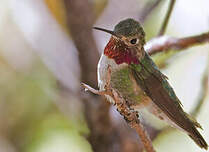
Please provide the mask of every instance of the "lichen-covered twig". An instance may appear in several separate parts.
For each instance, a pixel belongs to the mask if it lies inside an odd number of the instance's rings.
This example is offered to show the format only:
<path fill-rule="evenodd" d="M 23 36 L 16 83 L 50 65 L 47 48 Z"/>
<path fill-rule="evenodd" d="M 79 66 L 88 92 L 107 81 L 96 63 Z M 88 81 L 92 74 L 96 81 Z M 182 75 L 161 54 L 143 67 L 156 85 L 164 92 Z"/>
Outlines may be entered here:
<path fill-rule="evenodd" d="M 164 34 L 168 24 L 170 17 L 174 7 L 175 3 L 176 0 L 170 0 L 170 2 L 169 7 L 164 20 L 161 28 L 158 34 L 158 36 L 160 36 Z"/>
<path fill-rule="evenodd" d="M 145 46 L 145 50 L 151 55 L 161 52 L 165 52 L 171 49 L 175 50 L 179 50 L 179 51 L 195 45 L 199 45 L 204 43 L 208 43 L 209 41 L 209 32 L 198 35 L 181 38 L 177 38 L 165 36 L 157 37 L 149 41 Z"/>
<path fill-rule="evenodd" d="M 155 152 L 154 147 L 153 149 L 152 143 L 146 131 L 141 124 L 138 118 L 138 112 L 133 110 L 127 103 L 123 98 L 121 98 L 119 94 L 115 91 L 111 89 L 110 82 L 111 76 L 110 78 L 111 72 L 110 67 L 108 67 L 107 83 L 104 91 L 95 90 L 95 89 L 86 84 L 82 83 L 82 86 L 86 89 L 84 90 L 88 90 L 98 95 L 106 95 L 111 96 L 114 100 L 115 101 L 114 105 L 117 109 L 118 112 L 123 116 L 126 121 L 130 126 L 131 127 L 135 129 L 137 133 L 140 137 L 145 149 L 146 149 L 147 152 Z"/>

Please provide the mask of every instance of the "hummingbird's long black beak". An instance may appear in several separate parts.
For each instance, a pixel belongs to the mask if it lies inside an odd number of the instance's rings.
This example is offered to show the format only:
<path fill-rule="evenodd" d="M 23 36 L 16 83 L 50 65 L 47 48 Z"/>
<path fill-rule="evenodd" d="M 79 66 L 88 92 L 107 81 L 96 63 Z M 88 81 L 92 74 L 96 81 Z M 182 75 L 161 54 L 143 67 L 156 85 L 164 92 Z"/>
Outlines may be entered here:
<path fill-rule="evenodd" d="M 117 37 L 117 38 L 121 38 L 121 36 L 116 34 L 114 31 L 109 30 L 97 27 L 93 27 L 94 29 L 102 31 L 108 33 Z"/>

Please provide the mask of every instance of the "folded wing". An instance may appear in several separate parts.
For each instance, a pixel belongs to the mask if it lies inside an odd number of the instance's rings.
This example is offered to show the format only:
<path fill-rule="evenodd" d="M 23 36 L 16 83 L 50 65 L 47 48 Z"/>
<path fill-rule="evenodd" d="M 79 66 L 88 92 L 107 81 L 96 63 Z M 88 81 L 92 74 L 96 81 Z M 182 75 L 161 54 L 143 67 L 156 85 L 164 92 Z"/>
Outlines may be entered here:
<path fill-rule="evenodd" d="M 201 147 L 206 149 L 208 147 L 207 144 L 196 128 L 198 123 L 195 123 L 186 115 L 181 106 L 181 104 L 174 91 L 167 81 L 165 76 L 158 70 L 156 66 L 146 53 L 144 60 L 143 58 L 142 62 L 137 66 L 140 66 L 140 68 L 131 68 L 132 72 L 132 73 L 138 84 L 144 91 L 152 100 L 168 117 L 171 120 L 180 127 L 187 132 L 194 141 Z M 135 69 L 140 69 L 140 71 L 139 71 Z"/>

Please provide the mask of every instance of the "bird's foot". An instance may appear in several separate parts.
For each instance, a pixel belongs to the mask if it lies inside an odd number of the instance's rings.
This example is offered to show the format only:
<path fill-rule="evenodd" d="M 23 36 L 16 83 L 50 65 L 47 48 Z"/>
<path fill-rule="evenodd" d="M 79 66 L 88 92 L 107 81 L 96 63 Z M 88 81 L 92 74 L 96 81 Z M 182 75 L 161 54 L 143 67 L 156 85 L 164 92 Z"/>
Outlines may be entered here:
<path fill-rule="evenodd" d="M 84 83 L 81 83 L 82 87 L 86 90 L 84 91 L 89 91 L 97 95 L 105 95 L 105 91 L 100 91 L 95 89 L 88 85 Z"/>
<path fill-rule="evenodd" d="M 89 91 L 97 95 L 101 95 L 102 96 L 107 95 L 111 95 L 110 91 L 109 90 L 105 90 L 103 91 L 97 90 L 88 85 L 84 83 L 81 83 L 82 87 L 86 90 L 84 91 Z"/>

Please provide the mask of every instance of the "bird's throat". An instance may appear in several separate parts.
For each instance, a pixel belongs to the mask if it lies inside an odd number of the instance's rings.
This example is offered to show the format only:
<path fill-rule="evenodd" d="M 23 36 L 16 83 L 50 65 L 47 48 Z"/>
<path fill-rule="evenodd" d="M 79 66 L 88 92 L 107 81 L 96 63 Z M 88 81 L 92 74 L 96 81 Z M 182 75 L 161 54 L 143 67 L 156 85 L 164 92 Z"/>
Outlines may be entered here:
<path fill-rule="evenodd" d="M 110 41 L 108 43 L 105 48 L 104 52 L 104 56 L 105 55 L 109 58 L 114 59 L 117 64 L 121 64 L 125 63 L 130 64 L 139 64 L 139 60 L 137 56 L 136 51 L 132 50 L 126 46 L 123 42 L 120 42 L 116 39 L 112 37 L 111 37 Z"/>

